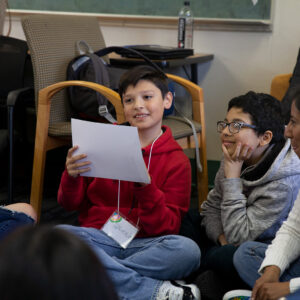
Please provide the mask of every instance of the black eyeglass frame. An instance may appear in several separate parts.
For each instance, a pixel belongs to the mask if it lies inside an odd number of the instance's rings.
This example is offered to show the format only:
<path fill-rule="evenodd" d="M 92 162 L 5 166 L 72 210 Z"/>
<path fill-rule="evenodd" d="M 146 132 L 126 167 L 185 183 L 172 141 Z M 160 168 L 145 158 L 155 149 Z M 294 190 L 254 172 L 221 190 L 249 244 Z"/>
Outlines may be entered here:
<path fill-rule="evenodd" d="M 217 124 L 217 131 L 218 133 L 222 133 L 224 129 L 228 126 L 229 132 L 233 134 L 239 133 L 242 127 L 243 128 L 249 128 L 254 129 L 258 128 L 254 125 L 249 124 L 241 122 L 237 122 L 237 121 L 232 122 L 218 121 Z M 232 131 L 231 124 L 239 125 L 237 127 L 233 127 L 237 130 L 236 131 Z M 225 124 L 222 126 L 222 130 L 221 127 L 219 130 L 219 125 L 221 124 Z"/>

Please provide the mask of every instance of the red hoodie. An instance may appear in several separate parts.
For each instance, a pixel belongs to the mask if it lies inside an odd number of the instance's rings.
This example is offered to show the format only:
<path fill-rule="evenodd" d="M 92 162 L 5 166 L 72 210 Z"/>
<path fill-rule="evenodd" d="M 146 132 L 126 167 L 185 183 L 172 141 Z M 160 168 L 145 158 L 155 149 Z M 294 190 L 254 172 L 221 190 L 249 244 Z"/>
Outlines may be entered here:
<path fill-rule="evenodd" d="M 190 162 L 172 136 L 171 130 L 167 127 L 163 125 L 163 133 L 153 146 L 149 172 L 151 179 L 151 183 L 143 187 L 139 186 L 133 182 L 121 181 L 120 192 L 120 213 L 136 225 L 139 217 L 139 230 L 138 237 L 148 237 L 171 234 L 177 234 L 179 230 L 182 218 L 189 208 L 191 183 L 191 171 Z M 70 177 L 65 169 L 62 175 L 61 181 L 58 193 L 58 202 L 67 210 L 75 210 L 79 211 L 79 221 L 81 226 L 86 227 L 92 227 L 100 229 L 117 208 L 118 190 L 118 180 L 77 176 L 77 178 Z M 151 144 L 142 149 L 145 163 L 147 167 L 150 152 Z"/>

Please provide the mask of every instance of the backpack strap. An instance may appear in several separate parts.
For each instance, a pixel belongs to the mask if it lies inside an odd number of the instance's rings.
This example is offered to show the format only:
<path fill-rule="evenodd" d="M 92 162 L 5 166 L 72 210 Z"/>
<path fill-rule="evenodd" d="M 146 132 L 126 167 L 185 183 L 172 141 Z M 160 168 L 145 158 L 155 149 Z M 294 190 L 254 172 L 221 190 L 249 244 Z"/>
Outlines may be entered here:
<path fill-rule="evenodd" d="M 91 59 L 95 74 L 95 78 L 98 83 L 103 81 L 104 86 L 109 86 L 109 77 L 105 64 L 100 57 L 100 61 L 99 62 L 99 58 L 96 54 L 92 53 L 88 53 L 84 55 L 88 56 Z M 103 104 L 102 100 L 100 99 L 105 96 L 103 96 L 98 93 L 96 93 L 97 97 L 97 101 L 99 105 L 98 108 L 98 114 L 102 117 L 103 117 L 108 121 L 111 123 L 117 123 L 117 121 L 116 120 L 108 110 L 107 105 Z"/>
<path fill-rule="evenodd" d="M 76 41 L 76 49 L 79 54 L 79 55 L 83 55 L 87 53 L 89 53 L 93 54 L 94 52 L 93 50 L 86 41 L 82 40 L 78 41 Z M 86 48 L 85 49 L 85 51 L 82 50 L 82 47 Z"/>
<path fill-rule="evenodd" d="M 106 69 L 106 64 L 101 57 L 94 53 L 92 49 L 86 41 L 81 40 L 76 42 L 76 48 L 80 55 L 87 57 L 91 60 L 95 76 L 95 81 L 98 83 L 102 82 L 103 85 L 108 86 L 109 86 L 109 77 L 108 73 Z M 104 96 L 98 93 L 96 93 L 97 100 L 98 104 L 98 114 L 102 117 L 104 118 L 111 123 L 116 123 L 117 121 L 116 120 L 108 110 L 107 105 L 103 104 L 103 100 Z M 85 51 L 82 50 L 82 47 L 84 47 Z"/>

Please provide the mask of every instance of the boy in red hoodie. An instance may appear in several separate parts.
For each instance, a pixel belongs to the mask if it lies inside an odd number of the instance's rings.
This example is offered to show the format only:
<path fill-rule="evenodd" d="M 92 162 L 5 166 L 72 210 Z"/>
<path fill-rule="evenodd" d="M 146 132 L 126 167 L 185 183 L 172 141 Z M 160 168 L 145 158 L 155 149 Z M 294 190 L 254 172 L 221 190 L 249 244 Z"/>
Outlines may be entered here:
<path fill-rule="evenodd" d="M 106 268 L 117 289 L 120 299 L 135 299 L 140 300 L 147 299 L 200 299 L 200 293 L 194 285 L 182 285 L 172 280 L 184 278 L 199 266 L 200 260 L 200 250 L 192 240 L 178 235 L 183 215 L 187 212 L 190 200 L 191 177 L 190 162 L 172 136 L 171 130 L 167 127 L 162 125 L 163 110 L 171 107 L 173 98 L 169 91 L 166 75 L 150 66 L 140 66 L 126 72 L 120 79 L 119 91 L 124 108 L 124 112 L 128 125 L 137 127 L 144 160 L 151 180 L 149 184 L 120 181 L 108 179 L 83 177 L 79 176 L 90 169 L 88 158 L 84 154 L 76 155 L 77 145 L 69 150 L 66 161 L 66 169 L 63 174 L 58 194 L 58 201 L 66 210 L 78 210 L 80 227 L 61 225 L 65 228 L 80 236 L 92 246 Z M 120 231 L 125 234 L 120 238 L 118 233 L 107 235 L 106 227 L 119 220 L 126 221 Z M 137 235 L 126 229 L 128 222 Z M 120 241 L 124 239 L 128 241 L 124 244 Z"/>

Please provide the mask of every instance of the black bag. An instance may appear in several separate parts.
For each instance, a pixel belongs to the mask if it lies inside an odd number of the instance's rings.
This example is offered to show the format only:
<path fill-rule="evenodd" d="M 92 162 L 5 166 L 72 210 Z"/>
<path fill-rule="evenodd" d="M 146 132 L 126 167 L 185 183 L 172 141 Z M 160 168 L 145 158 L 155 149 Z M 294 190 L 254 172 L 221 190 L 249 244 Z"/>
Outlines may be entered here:
<path fill-rule="evenodd" d="M 112 52 L 131 52 L 145 60 L 149 64 L 161 72 L 164 73 L 159 67 L 148 58 L 138 51 L 128 48 L 115 46 L 104 48 L 94 53 L 90 46 L 84 41 L 79 41 L 76 43 L 77 51 L 81 54 L 74 58 L 69 64 L 67 70 L 67 80 L 80 80 L 94 82 L 111 88 L 115 90 L 118 88 L 110 85 L 109 65 L 101 58 L 104 56 Z M 116 123 L 114 106 L 101 94 L 89 88 L 74 86 L 68 88 L 68 94 L 72 110 L 75 116 L 81 118 L 95 120 L 99 119 L 100 116 L 103 122 L 103 118 L 112 123 Z M 81 50 L 84 46 L 85 51 Z"/>

